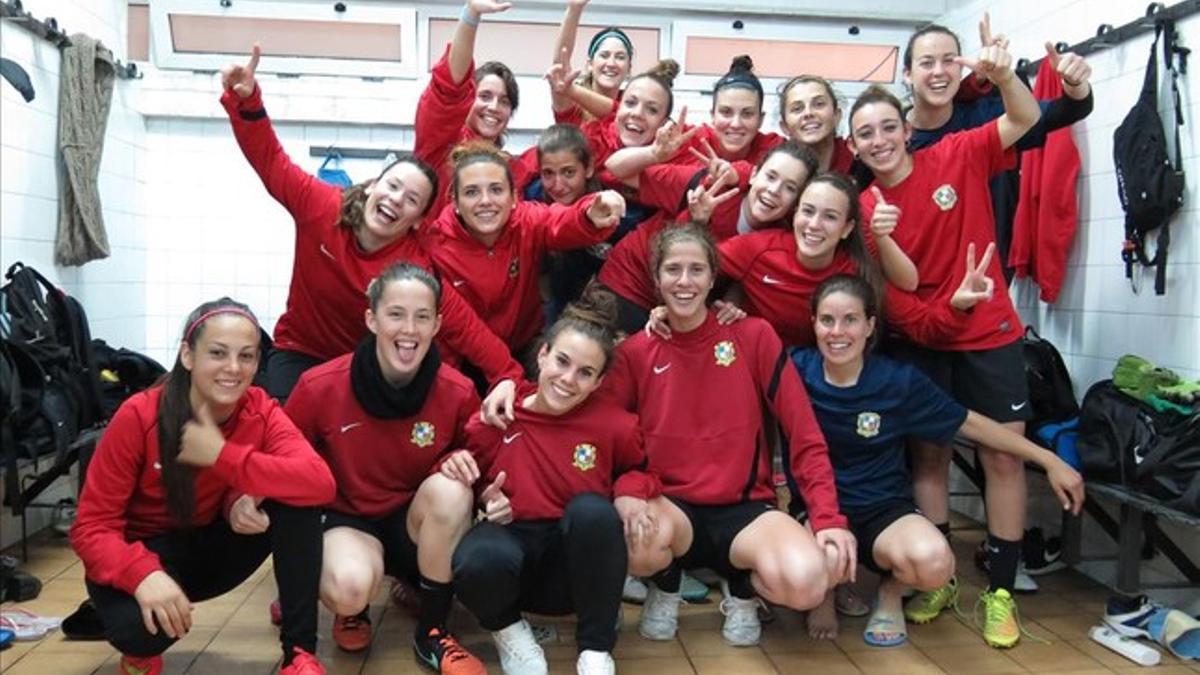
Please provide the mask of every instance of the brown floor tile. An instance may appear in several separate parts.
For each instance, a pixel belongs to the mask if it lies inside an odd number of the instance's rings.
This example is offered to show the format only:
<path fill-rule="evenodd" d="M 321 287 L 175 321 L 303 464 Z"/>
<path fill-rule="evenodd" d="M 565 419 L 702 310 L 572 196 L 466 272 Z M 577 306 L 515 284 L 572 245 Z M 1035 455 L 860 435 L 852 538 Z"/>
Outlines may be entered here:
<path fill-rule="evenodd" d="M 1088 632 L 1090 628 L 1100 623 L 1100 616 L 1091 614 L 1078 613 L 1070 615 L 1054 616 L 1041 616 L 1036 619 L 1036 623 L 1060 638 L 1069 641 L 1075 641 L 1088 639 Z"/>
<path fill-rule="evenodd" d="M 948 673 L 959 675 L 993 675 L 1003 673 L 1019 673 L 1026 672 L 1022 666 L 1003 652 L 989 648 L 980 641 L 978 645 L 948 645 L 928 646 L 920 649 L 927 657 Z"/>
<path fill-rule="evenodd" d="M 775 675 L 777 671 L 771 660 L 764 653 L 756 649 L 752 650 L 746 649 L 735 655 L 692 657 L 691 661 L 696 673 L 700 675 Z"/>
<path fill-rule="evenodd" d="M 941 616 L 935 620 L 926 624 L 908 624 L 909 641 L 921 648 L 946 646 L 971 645 L 985 646 L 980 634 L 951 613 Z"/>
<path fill-rule="evenodd" d="M 845 654 L 836 650 L 831 652 L 815 653 L 773 653 L 767 654 L 778 671 L 784 675 L 812 675 L 816 673 L 823 675 L 857 675 L 862 672 Z"/>
<path fill-rule="evenodd" d="M 894 675 L 901 672 L 910 675 L 940 674 L 945 672 L 930 659 L 910 644 L 896 647 L 886 648 L 870 648 L 870 651 L 855 651 L 848 654 L 851 661 L 866 675 Z"/>
<path fill-rule="evenodd" d="M 1174 665 L 1161 665 L 1149 668 L 1135 665 L 1130 667 L 1114 668 L 1114 671 L 1120 675 L 1133 675 L 1133 673 L 1146 673 L 1152 675 L 1192 675 L 1193 671 L 1189 666 L 1176 664 Z"/>
<path fill-rule="evenodd" d="M 678 657 L 676 658 L 616 658 L 617 670 L 621 675 L 692 675 L 696 672 L 686 658 Z"/>
<path fill-rule="evenodd" d="M 614 653 L 614 657 L 618 659 L 687 659 L 683 645 L 678 639 L 667 641 L 655 641 L 646 639 L 639 635 L 636 631 L 622 631 L 618 638 Z"/>
<path fill-rule="evenodd" d="M 1025 639 L 1006 653 L 1023 666 L 1032 671 L 1037 672 L 1092 669 L 1101 667 L 1100 663 L 1065 641 L 1057 641 L 1050 644 L 1041 644 Z"/>
<path fill-rule="evenodd" d="M 729 656 L 733 657 L 752 651 L 762 653 L 757 647 L 736 647 L 726 644 L 718 630 L 680 631 L 678 634 L 678 641 L 682 643 L 684 649 L 689 657 Z"/>
<path fill-rule="evenodd" d="M 5 670 L 5 674 L 16 675 L 45 675 L 53 673 L 55 675 L 89 675 L 95 671 L 110 657 L 111 653 L 107 652 L 101 653 L 93 652 L 71 653 L 41 652 L 35 650 L 23 657 L 14 664 L 12 668 Z"/>

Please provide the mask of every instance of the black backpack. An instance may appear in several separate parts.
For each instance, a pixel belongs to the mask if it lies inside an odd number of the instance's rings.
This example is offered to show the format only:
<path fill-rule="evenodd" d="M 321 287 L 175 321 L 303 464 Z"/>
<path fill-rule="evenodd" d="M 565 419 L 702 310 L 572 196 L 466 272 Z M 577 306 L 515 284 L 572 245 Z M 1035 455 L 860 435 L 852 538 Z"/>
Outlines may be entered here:
<path fill-rule="evenodd" d="M 1185 181 L 1180 152 L 1180 127 L 1183 123 L 1181 100 L 1176 80 L 1175 55 L 1181 55 L 1180 71 L 1186 72 L 1183 58 L 1188 52 L 1176 44 L 1174 21 L 1161 21 L 1156 24 L 1155 40 L 1152 44 L 1143 86 L 1138 100 L 1113 134 L 1113 151 L 1120 201 L 1126 213 L 1122 258 L 1126 266 L 1126 276 L 1133 283 L 1133 268 L 1136 262 L 1147 267 L 1156 267 L 1155 291 L 1158 296 L 1165 294 L 1165 273 L 1170 240 L 1169 219 L 1182 206 Z M 1157 45 L 1162 35 L 1164 65 L 1170 73 L 1175 112 L 1175 160 L 1173 165 L 1168 155 L 1162 121 L 1157 109 L 1158 88 Z M 1145 250 L 1145 237 L 1157 228 L 1161 228 L 1154 257 L 1148 257 Z"/>
<path fill-rule="evenodd" d="M 152 386 L 166 373 L 165 368 L 155 360 L 144 354 L 124 348 L 112 348 L 104 340 L 94 339 L 92 345 L 101 382 L 101 399 L 104 418 L 110 418 L 123 402 L 134 394 Z"/>
<path fill-rule="evenodd" d="M 1168 506 L 1193 513 L 1200 513 L 1200 413 L 1181 414 L 1175 411 L 1161 411 L 1121 391 L 1108 379 L 1094 384 L 1085 396 L 1081 411 L 1077 446 L 1086 479 L 1120 484 L 1166 502 Z"/>
<path fill-rule="evenodd" d="M 1033 418 L 1026 428 L 1032 433 L 1036 428 L 1045 424 L 1065 421 L 1079 415 L 1080 409 L 1075 397 L 1070 375 L 1060 354 L 1052 343 L 1042 338 L 1032 326 L 1027 326 L 1023 340 L 1022 347 Z"/>
<path fill-rule="evenodd" d="M 79 302 L 55 287 L 37 271 L 18 262 L 12 265 L 5 274 L 7 282 L 0 290 L 0 337 L 4 346 L 0 351 L 0 402 L 4 407 L 0 420 L 1 453 L 4 466 L 13 469 L 19 457 L 37 458 L 53 452 L 61 459 L 80 432 L 104 419 L 100 402 L 99 383 L 86 316 Z M 8 479 L 15 482 L 15 471 L 9 470 Z"/>

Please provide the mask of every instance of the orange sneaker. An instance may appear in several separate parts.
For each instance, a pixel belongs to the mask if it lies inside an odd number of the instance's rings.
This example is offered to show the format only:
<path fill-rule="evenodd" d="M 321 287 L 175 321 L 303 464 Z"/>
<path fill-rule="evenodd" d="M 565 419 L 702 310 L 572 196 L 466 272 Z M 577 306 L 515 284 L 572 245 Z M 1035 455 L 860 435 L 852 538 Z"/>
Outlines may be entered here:
<path fill-rule="evenodd" d="M 348 652 L 358 652 L 364 650 L 371 644 L 372 638 L 371 622 L 365 609 L 361 614 L 348 616 L 336 615 L 333 623 L 332 636 L 335 643 L 341 649 Z"/>
<path fill-rule="evenodd" d="M 312 654 L 297 646 L 293 648 L 293 657 L 291 663 L 281 668 L 278 675 L 326 675 L 326 670 L 321 662 Z"/>
<path fill-rule="evenodd" d="M 413 648 L 417 659 L 424 665 L 444 675 L 486 675 L 487 671 L 482 662 L 468 651 L 449 633 L 434 627 L 427 635 L 414 639 Z"/>
<path fill-rule="evenodd" d="M 119 664 L 118 672 L 122 675 L 160 675 L 163 670 L 163 660 L 160 655 L 145 657 L 141 657 L 126 655 L 122 655 Z"/>

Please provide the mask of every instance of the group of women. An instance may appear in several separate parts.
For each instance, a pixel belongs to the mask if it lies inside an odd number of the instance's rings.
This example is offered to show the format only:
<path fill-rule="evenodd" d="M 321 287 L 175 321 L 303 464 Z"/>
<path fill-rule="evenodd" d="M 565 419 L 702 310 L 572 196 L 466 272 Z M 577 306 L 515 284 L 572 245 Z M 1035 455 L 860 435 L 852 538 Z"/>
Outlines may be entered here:
<path fill-rule="evenodd" d="M 1024 517 L 1024 461 L 1041 464 L 1064 507 L 1078 511 L 1083 495 L 1079 474 L 1019 434 L 1028 409 L 1017 344 L 1021 330 L 996 259 L 987 179 L 1013 164 L 1015 146 L 1047 131 L 1039 104 L 1015 78 L 1003 38 L 986 37 L 978 57 L 965 58 L 953 32 L 934 25 L 912 35 L 903 62 L 915 105 L 910 113 L 885 89 L 870 87 L 849 108 L 847 138 L 836 136 L 844 114 L 831 84 L 813 75 L 794 77 L 780 90 L 781 135 L 763 131 L 765 92 L 748 58 L 740 57 L 714 87 L 711 124 L 671 122 L 673 61 L 630 78 L 633 43 L 618 27 L 593 37 L 583 78 L 568 63 L 585 0 L 570 1 L 549 74 L 557 123 L 521 156 L 500 149 L 520 92 L 503 63 L 473 64 L 475 33 L 484 15 L 508 9 L 508 2 L 470 0 L 417 108 L 415 147 L 366 182 L 344 190 L 319 181 L 288 159 L 273 131 L 255 75 L 259 54 L 222 72 L 223 104 L 246 160 L 297 223 L 290 295 L 267 355 L 253 311 L 227 297 L 201 306 L 187 318 L 175 364 L 162 384 L 132 398 L 115 414 L 90 465 L 72 540 L 86 568 L 88 589 L 126 673 L 159 673 L 162 652 L 189 631 L 194 603 L 228 591 L 274 554 L 284 674 L 325 672 L 315 653 L 318 600 L 334 613 L 333 640 L 345 651 L 365 650 L 373 640 L 368 606 L 387 574 L 413 586 L 419 602 L 412 648 L 420 663 L 444 673 L 484 673 L 483 663 L 458 642 L 446 624 L 455 595 L 492 634 L 505 674 L 545 674 L 546 658 L 522 612 L 577 614 L 578 673 L 611 673 L 626 574 L 647 580 L 638 632 L 649 640 L 670 640 L 676 635 L 682 570 L 707 567 L 727 580 L 722 636 L 735 646 L 760 640 L 760 601 L 807 611 L 814 638 L 836 633 L 835 586 L 854 580 L 859 563 L 883 576 L 864 640 L 879 646 L 906 640 L 905 619 L 927 622 L 955 600 L 954 559 L 946 538 L 945 447 L 957 433 L 977 442 L 987 481 L 991 582 L 981 598 L 988 644 L 1011 647 L 1020 635 L 1011 593 Z M 961 115 L 955 96 L 967 66 L 973 88 L 999 91 L 991 114 Z M 1058 64 L 1070 96 L 1091 106 L 1086 62 L 1064 54 Z M 776 506 L 775 449 L 792 494 L 790 509 Z M 915 122 L 945 137 L 913 151 Z M 890 357 L 870 353 L 886 332 Z M 250 385 L 265 360 L 265 391 Z"/>

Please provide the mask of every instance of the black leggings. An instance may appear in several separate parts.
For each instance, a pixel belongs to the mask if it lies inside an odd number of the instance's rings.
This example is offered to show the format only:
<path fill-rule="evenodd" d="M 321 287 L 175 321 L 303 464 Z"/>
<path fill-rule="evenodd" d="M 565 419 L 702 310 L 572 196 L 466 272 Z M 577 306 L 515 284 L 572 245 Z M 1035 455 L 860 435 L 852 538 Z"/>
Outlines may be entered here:
<path fill-rule="evenodd" d="M 281 640 L 286 660 L 295 645 L 315 654 L 316 642 L 318 589 L 322 559 L 322 538 L 319 508 L 295 507 L 267 500 L 261 506 L 269 515 L 271 525 L 266 533 L 255 535 L 240 535 L 233 532 L 228 523 L 220 519 L 197 529 L 172 531 L 143 541 L 144 545 L 158 556 L 165 571 L 178 583 L 190 601 L 199 602 L 222 595 L 245 581 L 269 555 L 274 555 L 274 569 L 282 611 Z M 103 621 L 106 639 L 122 654 L 145 657 L 161 654 L 176 641 L 160 628 L 153 636 L 146 629 L 139 604 L 133 596 L 115 588 L 87 581 L 87 590 Z"/>
<path fill-rule="evenodd" d="M 453 583 L 457 596 L 487 630 L 497 631 L 520 620 L 522 610 L 551 615 L 578 613 L 576 636 L 578 650 L 612 651 L 616 641 L 616 626 L 627 564 L 627 554 L 621 520 L 610 500 L 590 492 L 572 498 L 560 520 L 523 521 L 504 526 L 484 521 L 471 528 L 453 554 Z"/>
<path fill-rule="evenodd" d="M 270 395 L 283 405 L 304 372 L 324 362 L 323 360 L 313 356 L 299 352 L 279 349 L 273 349 L 267 357 L 265 388 Z"/>

